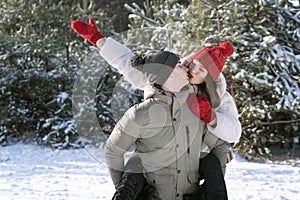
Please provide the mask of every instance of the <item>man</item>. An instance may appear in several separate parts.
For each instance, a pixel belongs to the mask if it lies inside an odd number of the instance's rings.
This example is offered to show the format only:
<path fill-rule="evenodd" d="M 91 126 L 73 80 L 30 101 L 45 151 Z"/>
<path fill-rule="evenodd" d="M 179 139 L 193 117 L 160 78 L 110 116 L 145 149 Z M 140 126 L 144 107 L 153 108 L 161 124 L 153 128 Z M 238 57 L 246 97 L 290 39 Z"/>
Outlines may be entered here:
<path fill-rule="evenodd" d="M 194 92 L 187 79 L 187 70 L 178 65 L 179 57 L 171 52 L 159 51 L 145 56 L 141 65 L 137 65 L 138 70 L 145 74 L 151 86 L 145 90 L 145 101 L 134 106 L 127 111 L 117 124 L 109 138 L 106 144 L 105 151 L 105 156 L 114 184 L 118 184 L 124 170 L 124 155 L 131 145 L 136 144 L 136 150 L 134 154 L 141 159 L 145 177 L 157 190 L 157 192 L 152 199 L 182 199 L 184 194 L 198 193 L 198 186 L 199 172 L 198 174 L 200 149 L 204 127 L 204 122 L 192 114 L 186 102 L 187 97 Z"/>

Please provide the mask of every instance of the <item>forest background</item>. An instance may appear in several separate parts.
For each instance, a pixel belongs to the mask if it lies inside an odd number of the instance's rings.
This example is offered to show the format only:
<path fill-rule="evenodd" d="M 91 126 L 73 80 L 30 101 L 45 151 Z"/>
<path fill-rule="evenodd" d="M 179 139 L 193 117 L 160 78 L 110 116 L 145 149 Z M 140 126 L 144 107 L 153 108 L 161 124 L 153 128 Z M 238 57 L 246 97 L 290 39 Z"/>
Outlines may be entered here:
<path fill-rule="evenodd" d="M 130 39 L 131 48 L 142 45 L 137 42 L 137 34 L 131 34 L 137 31 L 162 30 L 144 40 L 143 48 L 150 49 L 158 46 L 170 46 L 179 52 L 191 53 L 193 47 L 198 48 L 208 45 L 217 45 L 223 41 L 231 41 L 235 48 L 235 54 L 227 59 L 224 74 L 226 78 L 228 91 L 232 94 L 237 105 L 243 129 L 241 141 L 233 146 L 240 154 L 249 159 L 265 156 L 272 158 L 276 153 L 276 147 L 285 148 L 291 157 L 299 147 L 300 129 L 300 6 L 298 0 L 174 0 L 170 1 L 154 0 L 96 0 L 1 0 L 0 5 L 0 64 L 0 145 L 5 146 L 18 142 L 39 144 L 61 149 L 80 148 L 92 144 L 98 146 L 104 142 L 122 113 L 132 105 L 142 100 L 143 92 L 132 88 L 117 71 L 101 60 L 97 49 L 81 38 L 70 28 L 71 20 L 78 19 L 88 22 L 89 17 L 94 18 L 100 32 L 107 36 Z M 167 45 L 164 36 L 168 33 Z"/>

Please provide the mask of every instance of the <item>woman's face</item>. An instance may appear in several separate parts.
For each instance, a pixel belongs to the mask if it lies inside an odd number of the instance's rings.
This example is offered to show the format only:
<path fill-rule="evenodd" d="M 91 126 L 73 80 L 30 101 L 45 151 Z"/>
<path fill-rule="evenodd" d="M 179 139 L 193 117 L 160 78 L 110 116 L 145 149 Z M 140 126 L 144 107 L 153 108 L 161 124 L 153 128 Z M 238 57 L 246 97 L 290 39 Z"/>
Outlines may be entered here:
<path fill-rule="evenodd" d="M 201 63 L 194 59 L 195 60 L 187 61 L 183 61 L 183 65 L 187 67 L 188 69 L 189 82 L 192 84 L 200 84 L 204 82 L 206 77 L 208 73 L 206 69 L 205 69 Z"/>

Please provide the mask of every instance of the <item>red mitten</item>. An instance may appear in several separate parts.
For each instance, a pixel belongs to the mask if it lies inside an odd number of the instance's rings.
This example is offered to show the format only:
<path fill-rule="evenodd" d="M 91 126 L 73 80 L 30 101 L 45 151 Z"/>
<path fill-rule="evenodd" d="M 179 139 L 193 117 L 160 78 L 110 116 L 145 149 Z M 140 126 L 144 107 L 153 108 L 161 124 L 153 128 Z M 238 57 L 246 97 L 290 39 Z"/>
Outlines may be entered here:
<path fill-rule="evenodd" d="M 78 20 L 73 20 L 71 24 L 72 29 L 82 37 L 87 40 L 95 46 L 96 46 L 96 42 L 100 39 L 104 37 L 98 30 L 97 26 L 95 24 L 93 19 L 91 17 L 89 20 L 89 24 L 86 24 L 85 22 Z"/>
<path fill-rule="evenodd" d="M 211 108 L 210 102 L 204 97 L 200 95 L 192 94 L 190 94 L 187 100 L 187 103 L 192 112 L 202 120 L 207 123 L 209 123 L 213 121 L 216 117 L 216 115 L 214 111 Z"/>

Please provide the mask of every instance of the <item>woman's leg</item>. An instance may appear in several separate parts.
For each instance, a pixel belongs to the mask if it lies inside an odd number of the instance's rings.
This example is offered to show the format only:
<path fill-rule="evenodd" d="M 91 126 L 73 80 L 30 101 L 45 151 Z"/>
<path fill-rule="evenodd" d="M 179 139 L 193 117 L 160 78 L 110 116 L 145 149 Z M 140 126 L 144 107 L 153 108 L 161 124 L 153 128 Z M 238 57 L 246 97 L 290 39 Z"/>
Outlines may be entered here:
<path fill-rule="evenodd" d="M 200 159 L 199 171 L 200 175 L 200 179 L 204 179 L 204 182 L 201 187 L 204 187 L 202 191 L 204 190 L 206 195 L 206 199 L 209 200 L 226 200 L 228 199 L 226 186 L 222 170 L 219 159 L 211 153 L 210 153 L 205 156 L 205 157 Z"/>

